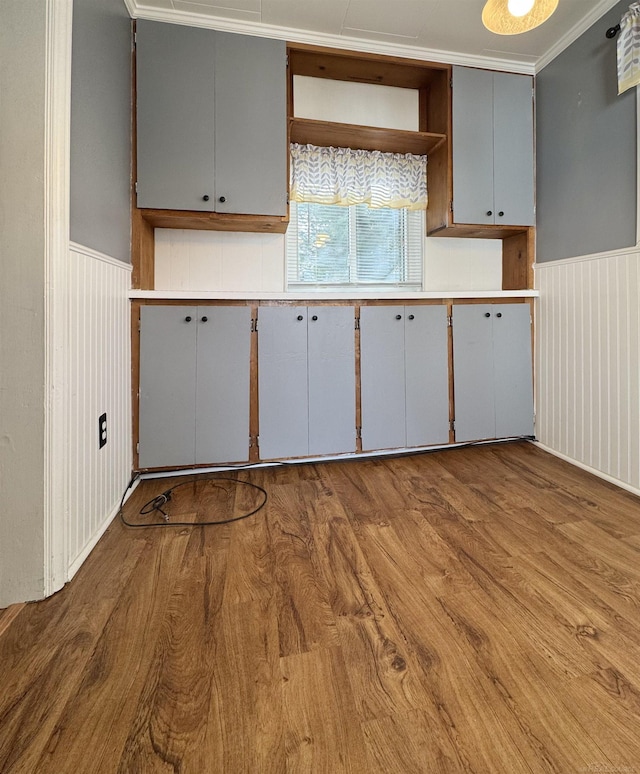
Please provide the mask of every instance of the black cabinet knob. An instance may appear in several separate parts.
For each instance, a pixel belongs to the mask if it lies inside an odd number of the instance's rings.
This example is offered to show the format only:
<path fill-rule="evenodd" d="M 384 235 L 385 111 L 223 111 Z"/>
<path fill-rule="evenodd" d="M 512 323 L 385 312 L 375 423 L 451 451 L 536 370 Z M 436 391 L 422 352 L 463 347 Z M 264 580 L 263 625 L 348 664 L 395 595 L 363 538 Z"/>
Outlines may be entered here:
<path fill-rule="evenodd" d="M 485 315 L 486 318 L 488 318 L 492 315 L 488 312 L 486 312 Z"/>
<path fill-rule="evenodd" d="M 486 212 L 487 216 L 492 216 L 493 214 L 494 213 L 490 210 Z"/>
<path fill-rule="evenodd" d="M 206 202 L 210 200 L 210 199 L 209 195 L 205 195 L 201 198 Z"/>
<path fill-rule="evenodd" d="M 403 317 L 399 314 L 397 314 L 395 319 L 397 320 L 401 320 L 402 318 Z"/>
<path fill-rule="evenodd" d="M 504 216 L 504 212 L 503 211 L 499 211 L 498 214 L 499 217 L 503 217 Z"/>
<path fill-rule="evenodd" d="M 303 320 L 303 316 L 302 315 L 298 315 L 297 318 L 298 321 L 302 321 Z"/>
<path fill-rule="evenodd" d="M 409 320 L 413 320 L 415 319 L 413 314 L 410 314 L 408 317 Z"/>
<path fill-rule="evenodd" d="M 496 315 L 496 317 L 500 318 L 502 317 L 502 313 L 498 312 Z"/>
<path fill-rule="evenodd" d="M 220 196 L 219 198 L 219 202 L 222 203 L 226 202 L 226 197 L 224 196 Z"/>
<path fill-rule="evenodd" d="M 313 320 L 311 321 L 317 321 L 318 319 L 317 315 L 313 315 L 311 319 Z"/>
<path fill-rule="evenodd" d="M 203 316 L 201 319 L 202 322 L 205 323 L 208 321 L 208 317 L 207 316 Z"/>
<path fill-rule="evenodd" d="M 186 316 L 184 321 L 188 323 L 191 322 L 192 318 L 191 316 Z"/>

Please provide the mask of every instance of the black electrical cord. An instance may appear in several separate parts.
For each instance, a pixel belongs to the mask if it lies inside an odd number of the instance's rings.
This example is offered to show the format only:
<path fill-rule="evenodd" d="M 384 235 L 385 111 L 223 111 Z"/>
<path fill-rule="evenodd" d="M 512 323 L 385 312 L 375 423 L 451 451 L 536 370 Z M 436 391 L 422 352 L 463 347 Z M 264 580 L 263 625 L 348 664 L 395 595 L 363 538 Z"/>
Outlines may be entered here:
<path fill-rule="evenodd" d="M 133 523 L 126 520 L 123 508 L 126 495 L 135 482 L 139 478 L 139 474 L 135 474 L 123 494 L 120 505 L 119 513 L 122 523 L 126 526 L 133 528 L 160 527 L 200 527 L 227 524 L 245 519 L 255 514 L 264 507 L 268 499 L 267 491 L 258 485 L 226 477 L 218 477 L 194 478 L 177 484 L 145 503 L 138 513 L 142 515 L 147 515 L 154 512 L 162 513 L 163 521 L 139 523 Z M 180 487 L 199 482 L 200 481 L 222 481 L 231 482 L 239 486 L 249 487 L 261 493 L 263 497 L 261 502 L 252 511 L 226 519 L 196 522 L 170 522 L 168 513 L 162 507 L 172 500 L 172 492 Z"/>

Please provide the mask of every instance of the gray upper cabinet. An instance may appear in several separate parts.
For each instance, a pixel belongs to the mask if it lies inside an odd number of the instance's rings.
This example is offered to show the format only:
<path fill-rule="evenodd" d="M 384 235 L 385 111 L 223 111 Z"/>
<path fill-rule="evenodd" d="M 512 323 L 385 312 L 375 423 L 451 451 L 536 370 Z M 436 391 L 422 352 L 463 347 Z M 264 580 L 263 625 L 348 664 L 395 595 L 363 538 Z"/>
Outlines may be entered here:
<path fill-rule="evenodd" d="M 137 205 L 142 208 L 282 216 L 287 214 L 286 49 L 285 42 L 144 20 L 137 21 L 136 66 L 137 90 Z"/>
<path fill-rule="evenodd" d="M 367 450 L 446 444 L 449 440 L 449 408 L 447 309 L 442 305 L 414 305 L 408 306 L 362 306 L 360 319 L 361 339 L 361 379 L 362 449 Z"/>
<path fill-rule="evenodd" d="M 288 167 L 288 153 L 286 119 L 286 44 L 282 41 L 216 32 L 215 104 L 215 162 L 216 212 L 276 215 L 287 215 Z"/>
<path fill-rule="evenodd" d="M 354 308 L 347 306 L 260 307 L 258 329 L 259 436 L 260 455 L 263 459 L 356 452 L 356 423 L 355 419 L 356 389 L 355 384 L 356 364 L 355 355 Z"/>
<path fill-rule="evenodd" d="M 453 70 L 453 215 L 456 223 L 532 226 L 535 221 L 534 199 L 533 126 L 533 82 L 530 76 L 495 72 L 455 66 Z"/>
<path fill-rule="evenodd" d="M 531 345 L 531 312 L 528 304 L 455 304 L 453 308 L 453 342 L 455 409 L 455 438 L 457 442 L 533 435 L 533 399 Z"/>
<path fill-rule="evenodd" d="M 175 306 L 141 306 L 140 315 L 140 335 L 139 464 L 141 468 L 184 466 L 198 464 L 247 461 L 248 457 L 250 392 L 249 385 L 251 320 L 249 307 Z"/>

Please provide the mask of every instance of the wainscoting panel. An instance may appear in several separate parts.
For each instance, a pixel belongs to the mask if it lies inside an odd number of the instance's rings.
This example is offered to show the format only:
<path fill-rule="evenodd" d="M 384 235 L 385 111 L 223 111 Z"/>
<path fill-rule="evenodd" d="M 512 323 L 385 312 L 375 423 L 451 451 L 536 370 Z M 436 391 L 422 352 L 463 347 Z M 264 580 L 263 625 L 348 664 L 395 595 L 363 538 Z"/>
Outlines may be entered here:
<path fill-rule="evenodd" d="M 536 436 L 543 446 L 634 491 L 640 489 L 640 251 L 632 248 L 584 258 L 537 264 L 536 269 L 536 286 L 540 292 L 536 325 Z"/>
<path fill-rule="evenodd" d="M 67 462 L 68 466 L 66 508 L 69 579 L 73 576 L 114 516 L 131 473 L 130 324 L 128 293 L 131 267 L 73 243 L 70 252 L 68 299 L 68 330 L 67 419 Z M 107 413 L 107 444 L 99 448 L 99 416 Z"/>

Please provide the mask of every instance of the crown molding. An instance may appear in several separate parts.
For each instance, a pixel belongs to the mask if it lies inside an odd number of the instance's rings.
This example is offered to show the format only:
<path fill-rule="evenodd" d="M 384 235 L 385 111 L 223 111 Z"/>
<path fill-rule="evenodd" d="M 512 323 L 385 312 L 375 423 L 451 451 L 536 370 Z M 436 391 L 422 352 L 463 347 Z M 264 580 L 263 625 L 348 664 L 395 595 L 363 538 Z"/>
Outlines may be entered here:
<path fill-rule="evenodd" d="M 336 35 L 268 25 L 256 22 L 218 17 L 207 14 L 154 8 L 136 0 L 123 0 L 131 17 L 184 25 L 200 27 L 321 46 L 427 61 L 536 75 L 617 4 L 618 0 L 602 0 L 543 55 L 534 62 L 522 60 L 466 54 L 461 52 L 422 48 L 408 45 L 369 39 Z"/>
<path fill-rule="evenodd" d="M 430 49 L 376 40 L 308 31 L 253 22 L 212 16 L 207 14 L 161 9 L 147 6 L 136 0 L 123 0 L 131 17 L 135 19 L 143 19 L 211 29 L 314 45 L 426 61 L 533 75 L 536 69 L 536 64 L 530 61 L 473 55 L 461 52 Z"/>
<path fill-rule="evenodd" d="M 124 0 L 124 3 L 131 18 L 137 18 L 136 0 Z"/>
<path fill-rule="evenodd" d="M 617 4 L 618 0 L 601 0 L 592 11 L 587 14 L 536 62 L 535 67 L 535 72 L 538 73 L 574 42 L 596 22 Z"/>

